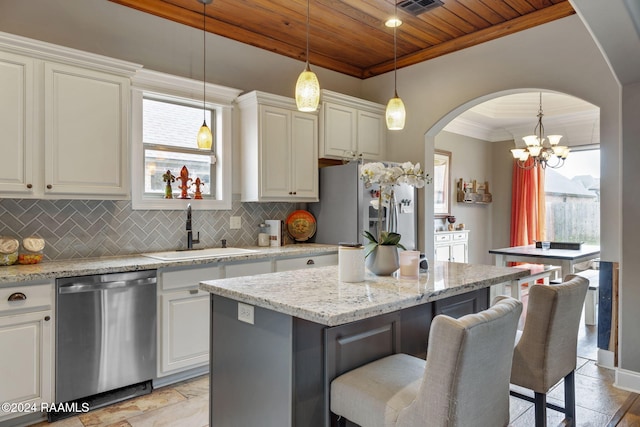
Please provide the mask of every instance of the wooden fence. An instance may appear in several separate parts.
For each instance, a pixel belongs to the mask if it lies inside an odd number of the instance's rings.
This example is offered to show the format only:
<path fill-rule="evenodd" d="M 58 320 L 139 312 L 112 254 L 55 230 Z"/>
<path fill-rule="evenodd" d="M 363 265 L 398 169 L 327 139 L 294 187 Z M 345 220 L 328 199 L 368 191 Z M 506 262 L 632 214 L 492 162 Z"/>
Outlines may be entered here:
<path fill-rule="evenodd" d="M 600 202 L 586 203 L 573 203 L 553 202 L 546 204 L 546 239 L 551 241 L 570 242 L 582 242 L 586 244 L 599 244 L 600 238 Z"/>

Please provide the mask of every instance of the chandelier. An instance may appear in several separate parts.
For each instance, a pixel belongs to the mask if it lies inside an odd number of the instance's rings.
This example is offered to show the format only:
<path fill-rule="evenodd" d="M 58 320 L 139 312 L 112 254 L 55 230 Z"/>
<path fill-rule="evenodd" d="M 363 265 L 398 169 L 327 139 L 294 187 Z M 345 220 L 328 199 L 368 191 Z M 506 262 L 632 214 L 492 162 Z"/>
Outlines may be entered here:
<path fill-rule="evenodd" d="M 539 165 L 544 169 L 548 166 L 554 168 L 558 168 L 562 166 L 570 151 L 570 147 L 558 145 L 563 135 L 549 135 L 545 137 L 544 128 L 542 121 L 543 114 L 542 105 L 542 93 L 540 93 L 540 99 L 538 115 L 538 122 L 534 130 L 534 134 L 523 138 L 527 148 L 518 148 L 510 150 L 517 161 L 518 166 L 524 169 L 531 169 Z M 528 162 L 529 157 L 534 161 Z"/>

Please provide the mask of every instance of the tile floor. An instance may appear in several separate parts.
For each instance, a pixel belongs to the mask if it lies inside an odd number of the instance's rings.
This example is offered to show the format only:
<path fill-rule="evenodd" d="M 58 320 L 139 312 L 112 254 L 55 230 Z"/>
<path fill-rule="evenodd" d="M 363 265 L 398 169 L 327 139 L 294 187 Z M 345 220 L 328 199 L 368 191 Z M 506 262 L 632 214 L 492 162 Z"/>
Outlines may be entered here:
<path fill-rule="evenodd" d="M 136 398 L 51 424 L 45 423 L 35 424 L 39 427 L 128 427 L 167 426 L 203 427 L 208 425 L 208 407 L 209 381 L 207 375 L 155 390 L 152 394 Z M 633 402 L 634 394 L 613 387 L 614 371 L 597 366 L 596 326 L 586 326 L 582 321 L 579 336 L 576 381 L 577 427 L 607 427 L 611 419 L 628 400 Z M 527 427 L 534 426 L 534 415 L 533 404 L 516 398 L 510 397 L 511 427 Z M 559 382 L 547 396 L 550 402 L 562 405 L 564 396 L 563 385 Z M 630 414 L 620 418 L 619 426 L 639 426 L 640 403 L 638 403 L 637 413 L 633 419 Z M 558 425 L 562 419 L 562 414 L 548 409 L 548 425 Z"/>

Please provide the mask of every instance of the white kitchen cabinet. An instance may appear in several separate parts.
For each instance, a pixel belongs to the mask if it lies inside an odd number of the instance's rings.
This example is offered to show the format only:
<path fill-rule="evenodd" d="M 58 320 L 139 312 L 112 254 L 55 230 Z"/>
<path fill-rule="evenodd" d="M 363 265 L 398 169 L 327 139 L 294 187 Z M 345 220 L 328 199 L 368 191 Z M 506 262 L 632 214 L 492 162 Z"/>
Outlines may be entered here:
<path fill-rule="evenodd" d="M 460 231 L 442 232 L 436 232 L 434 236 L 435 250 L 435 257 L 436 261 L 446 261 L 468 263 L 468 230 L 458 230 Z"/>
<path fill-rule="evenodd" d="M 0 125 L 3 130 L 2 139 L 7 147 L 0 162 L 0 197 L 92 199 L 128 199 L 130 192 L 130 182 L 128 166 L 129 152 L 130 78 L 139 66 L 117 60 L 31 40 L 8 34 L 0 34 L 0 89 L 3 95 L 0 100 Z"/>
<path fill-rule="evenodd" d="M 259 274 L 270 273 L 273 271 L 271 259 L 270 260 L 243 262 L 225 264 L 224 269 L 224 277 L 228 278 L 246 276 Z"/>
<path fill-rule="evenodd" d="M 301 269 L 334 265 L 338 265 L 338 254 L 328 254 L 326 255 L 312 255 L 305 257 L 300 257 L 284 259 L 276 259 L 275 264 L 275 271 L 278 272 Z"/>
<path fill-rule="evenodd" d="M 0 287 L 0 348 L 4 349 L 0 354 L 0 402 L 18 404 L 22 407 L 39 408 L 41 403 L 53 402 L 53 322 L 52 317 L 53 293 L 53 283 L 31 284 L 20 283 L 14 287 Z M 8 412 L 0 409 L 0 421 L 24 415 L 27 410 Z"/>
<path fill-rule="evenodd" d="M 164 376 L 200 366 L 208 365 L 209 361 L 209 293 L 198 289 L 199 281 L 216 279 L 222 277 L 221 268 L 217 265 L 200 265 L 196 267 L 158 270 L 158 311 L 159 315 L 158 346 L 158 377 Z"/>
<path fill-rule="evenodd" d="M 195 289 L 190 289 L 166 293 L 160 296 L 162 324 L 161 364 L 159 376 L 180 370 L 205 365 L 209 362 L 209 293 Z"/>
<path fill-rule="evenodd" d="M 44 112 L 45 194 L 58 196 L 78 194 L 94 196 L 112 196 L 116 198 L 127 198 L 130 190 L 128 167 L 129 91 L 130 79 L 88 69 L 55 63 L 44 62 Z"/>
<path fill-rule="evenodd" d="M 318 201 L 318 123 L 316 114 L 298 112 L 292 99 L 255 91 L 240 97 L 238 101 L 241 113 L 242 201 L 279 201 L 302 202 Z"/>
<path fill-rule="evenodd" d="M 34 163 L 33 159 L 35 146 L 34 123 L 33 75 L 34 71 L 34 60 L 28 57 L 0 51 L 0 117 L 0 126 L 3 151 L 0 157 L 0 194 L 27 197 L 33 193 L 34 173 Z"/>
<path fill-rule="evenodd" d="M 357 157 L 367 160 L 385 160 L 386 153 L 385 107 L 379 104 L 329 91 L 322 90 L 322 99 L 319 154 L 319 158 L 340 159 Z"/>

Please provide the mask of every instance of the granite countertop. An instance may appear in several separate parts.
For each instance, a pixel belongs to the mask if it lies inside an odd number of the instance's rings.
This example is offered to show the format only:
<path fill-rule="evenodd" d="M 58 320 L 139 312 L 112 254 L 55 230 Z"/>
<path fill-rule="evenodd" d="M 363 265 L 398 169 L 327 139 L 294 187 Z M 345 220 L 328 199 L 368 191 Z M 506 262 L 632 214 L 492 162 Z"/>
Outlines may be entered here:
<path fill-rule="evenodd" d="M 436 262 L 428 272 L 413 280 L 403 279 L 392 276 L 375 276 L 367 270 L 364 283 L 347 283 L 338 281 L 338 266 L 332 266 L 257 275 L 248 277 L 213 280 L 200 282 L 200 288 L 213 294 L 329 326 L 334 326 L 355 321 L 487 287 L 496 284 L 518 279 L 529 274 L 526 270 L 504 267 L 458 263 Z"/>
<path fill-rule="evenodd" d="M 268 258 L 313 255 L 319 255 L 337 253 L 338 249 L 337 245 L 313 244 L 296 244 L 277 247 L 245 247 L 256 252 L 219 256 L 208 258 L 163 261 L 138 254 L 113 257 L 87 258 L 57 261 L 47 261 L 31 265 L 16 265 L 0 267 L 0 285 L 20 282 L 44 280 L 49 280 L 57 278 L 109 273 L 144 270 L 205 264 L 258 260 Z"/>

